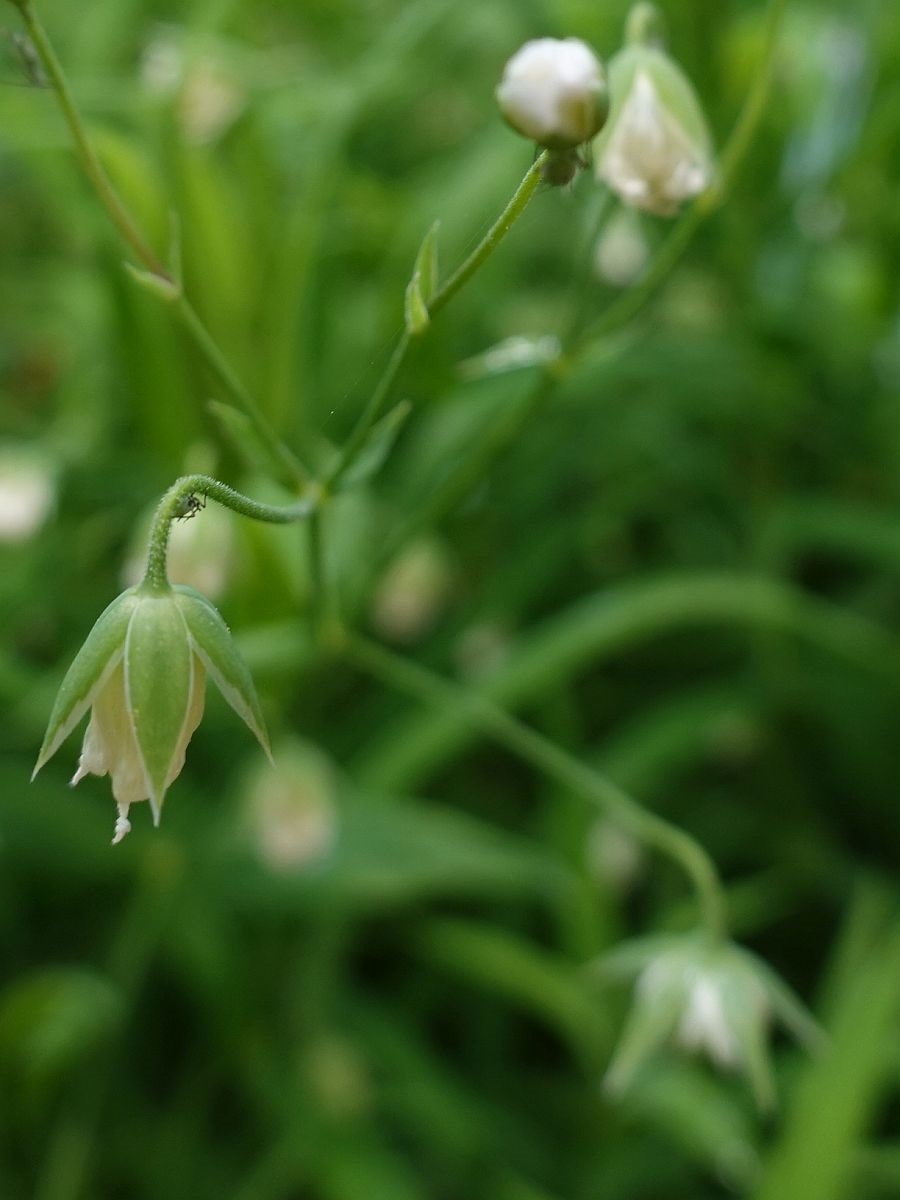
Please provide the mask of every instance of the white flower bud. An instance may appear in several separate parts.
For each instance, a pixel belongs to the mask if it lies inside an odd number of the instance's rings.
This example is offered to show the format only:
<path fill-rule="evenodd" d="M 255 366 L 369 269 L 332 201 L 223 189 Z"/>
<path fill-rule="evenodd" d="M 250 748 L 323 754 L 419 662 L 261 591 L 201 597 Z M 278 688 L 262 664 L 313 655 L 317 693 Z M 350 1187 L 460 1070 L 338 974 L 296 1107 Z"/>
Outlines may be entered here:
<path fill-rule="evenodd" d="M 683 202 L 705 191 L 714 179 L 712 147 L 705 118 L 692 86 L 682 71 L 665 53 L 651 45 L 638 44 L 627 47 L 610 63 L 611 117 L 596 146 L 597 175 L 627 204 L 661 216 L 673 216 Z"/>
<path fill-rule="evenodd" d="M 563 39 L 544 38 L 527 42 L 507 63 L 496 96 L 503 116 L 513 129 L 541 145 L 555 150 L 572 149 L 592 139 L 603 126 L 608 109 L 606 82 L 600 62 L 587 44 L 576 38 Z"/>

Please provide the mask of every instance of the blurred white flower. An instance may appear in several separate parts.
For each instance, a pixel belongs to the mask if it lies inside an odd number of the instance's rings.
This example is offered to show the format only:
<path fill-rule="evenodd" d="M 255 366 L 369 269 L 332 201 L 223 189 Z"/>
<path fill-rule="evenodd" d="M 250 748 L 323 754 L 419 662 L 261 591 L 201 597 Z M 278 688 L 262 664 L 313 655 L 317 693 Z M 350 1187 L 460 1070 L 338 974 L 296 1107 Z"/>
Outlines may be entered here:
<path fill-rule="evenodd" d="M 701 934 L 650 938 L 620 945 L 596 964 L 605 977 L 636 976 L 633 1006 L 606 1077 L 606 1088 L 615 1095 L 626 1090 L 645 1063 L 667 1043 L 707 1055 L 716 1067 L 745 1073 L 760 1109 L 772 1108 L 775 1093 L 768 1043 L 770 1026 L 776 1016 L 809 1048 L 821 1042 L 821 1031 L 797 999 L 763 962 L 734 943 L 713 941 Z"/>
<path fill-rule="evenodd" d="M 38 460 L 11 448 L 0 452 L 0 542 L 14 543 L 27 540 L 42 526 L 52 507 L 55 497 L 54 481 L 50 469 Z"/>
<path fill-rule="evenodd" d="M 640 68 L 634 74 L 629 91 L 610 123 L 610 134 L 598 159 L 598 172 L 603 181 L 627 203 L 657 215 L 673 216 L 684 201 L 704 191 L 713 180 L 713 169 L 709 146 L 705 139 L 698 140 L 680 121 L 664 100 L 652 75 Z"/>
<path fill-rule="evenodd" d="M 642 873 L 645 863 L 644 851 L 635 837 L 619 825 L 605 817 L 600 817 L 591 827 L 586 840 L 585 855 L 588 868 L 594 878 L 618 892 L 628 892 Z"/>
<path fill-rule="evenodd" d="M 260 860 L 273 871 L 285 872 L 305 867 L 323 858 L 333 848 L 338 832 L 335 773 L 331 765 L 319 751 L 303 742 L 295 741 L 281 743 L 274 752 L 275 765 L 257 768 L 252 774 L 246 790 L 245 811 L 251 837 Z"/>
<path fill-rule="evenodd" d="M 576 38 L 563 39 L 544 38 L 527 42 L 507 63 L 496 93 L 498 104 L 505 119 L 517 132 L 541 145 L 554 149 L 574 148 L 593 138 L 603 125 L 607 111 L 605 77 L 600 62 L 587 44 Z"/>
<path fill-rule="evenodd" d="M 198 144 L 214 141 L 230 127 L 244 109 L 246 102 L 246 91 L 234 71 L 229 68 L 226 53 L 212 44 L 197 53 L 186 42 L 185 31 L 174 25 L 159 26 L 143 51 L 140 68 L 141 79 L 148 90 L 163 96 L 177 96 L 176 110 L 186 140 Z"/>
<path fill-rule="evenodd" d="M 612 216 L 597 242 L 594 259 L 596 272 L 600 278 L 616 287 L 625 287 L 634 282 L 644 269 L 649 257 L 649 247 L 640 227 L 637 215 L 624 207 Z"/>
<path fill-rule="evenodd" d="M 413 543 L 390 564 L 378 584 L 372 604 L 372 620 L 378 632 L 395 643 L 408 644 L 415 641 L 431 628 L 448 599 L 453 580 L 453 567 L 447 550 L 438 540 L 427 538 Z"/>
<path fill-rule="evenodd" d="M 222 64 L 207 56 L 197 60 L 189 67 L 179 101 L 179 115 L 186 139 L 196 145 L 213 141 L 227 131 L 244 109 L 246 102 L 246 93 L 233 74 L 229 73 Z"/>

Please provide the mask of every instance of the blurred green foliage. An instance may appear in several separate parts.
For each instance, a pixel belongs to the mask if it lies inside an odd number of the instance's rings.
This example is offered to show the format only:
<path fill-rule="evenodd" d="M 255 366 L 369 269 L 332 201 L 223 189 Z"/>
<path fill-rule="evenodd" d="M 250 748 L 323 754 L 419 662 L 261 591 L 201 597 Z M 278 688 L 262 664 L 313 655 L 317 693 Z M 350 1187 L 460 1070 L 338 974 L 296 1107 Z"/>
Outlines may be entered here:
<path fill-rule="evenodd" d="M 513 334 L 540 337 L 565 327 L 579 284 L 588 313 L 600 313 L 620 289 L 594 271 L 595 185 L 587 172 L 571 190 L 541 192 L 500 252 L 438 320 L 399 383 L 413 410 L 378 478 L 335 503 L 327 526 L 329 562 L 350 618 L 441 670 L 475 682 L 702 839 L 725 873 L 735 931 L 812 1002 L 831 1033 L 830 1049 L 813 1064 L 779 1045 L 780 1116 L 762 1128 L 741 1085 L 677 1056 L 656 1063 L 621 1103 L 608 1102 L 600 1085 L 628 998 L 596 987 L 583 965 L 627 934 L 688 925 L 682 880 L 450 716 L 426 713 L 310 650 L 303 613 L 308 594 L 303 529 L 265 529 L 208 511 L 183 527 L 187 575 L 202 566 L 256 673 L 282 774 L 276 777 L 215 698 L 155 832 L 141 810 L 126 844 L 109 849 L 113 810 L 105 780 L 64 788 L 74 738 L 30 789 L 27 782 L 56 685 L 97 614 L 120 588 L 137 521 L 179 472 L 207 468 L 266 499 L 274 495 L 219 435 L 209 378 L 164 309 L 121 270 L 124 255 L 78 172 L 50 91 L 29 85 L 12 39 L 16 10 L 5 8 L 0 54 L 0 503 L 25 467 L 35 520 L 12 525 L 0 550 L 0 688 L 4 710 L 0 790 L 0 1195 L 13 1199 L 676 1200 L 737 1195 L 768 1200 L 872 1200 L 900 1195 L 897 712 L 900 695 L 900 315 L 898 311 L 900 15 L 889 1 L 790 0 L 769 111 L 727 204 L 706 223 L 673 277 L 633 327 L 598 345 L 504 451 L 439 507 L 434 493 L 504 428 L 533 386 L 533 367 L 474 379 L 458 367 Z M 278 429 L 311 457 L 345 436 L 403 328 L 403 294 L 420 239 L 438 216 L 441 262 L 452 266 L 475 243 L 529 164 L 531 150 L 499 123 L 491 93 L 506 57 L 528 36 L 580 35 L 607 56 L 618 47 L 627 4 L 561 0 L 98 0 L 75 11 L 65 0 L 39 1 L 107 167 L 159 246 L 178 213 L 189 293 Z M 765 13 L 760 0 L 667 0 L 672 48 L 695 80 L 720 146 L 740 108 L 759 54 Z M 645 218 L 630 232 L 651 254 L 667 227 Z"/>

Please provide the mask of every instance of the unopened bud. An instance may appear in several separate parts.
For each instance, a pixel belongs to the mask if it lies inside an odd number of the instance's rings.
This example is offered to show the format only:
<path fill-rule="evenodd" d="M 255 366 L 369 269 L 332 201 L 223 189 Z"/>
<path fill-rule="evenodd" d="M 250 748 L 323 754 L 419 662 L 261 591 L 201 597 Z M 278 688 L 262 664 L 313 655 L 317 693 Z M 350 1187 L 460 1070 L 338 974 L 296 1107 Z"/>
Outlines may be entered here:
<path fill-rule="evenodd" d="M 496 93 L 501 112 L 512 128 L 524 136 L 553 151 L 571 151 L 593 138 L 603 126 L 608 110 L 607 89 L 603 70 L 597 57 L 585 42 L 575 38 L 563 39 L 544 38 L 527 42 L 507 63 Z"/>

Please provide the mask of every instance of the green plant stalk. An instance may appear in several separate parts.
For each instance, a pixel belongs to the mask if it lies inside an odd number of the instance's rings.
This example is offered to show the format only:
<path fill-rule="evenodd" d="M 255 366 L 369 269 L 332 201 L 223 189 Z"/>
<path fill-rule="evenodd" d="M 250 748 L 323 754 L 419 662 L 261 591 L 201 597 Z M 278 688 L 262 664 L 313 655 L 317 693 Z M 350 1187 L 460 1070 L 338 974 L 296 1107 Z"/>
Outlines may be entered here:
<path fill-rule="evenodd" d="M 467 715 L 482 733 L 505 747 L 553 781 L 583 797 L 644 842 L 676 862 L 688 876 L 696 893 L 704 928 L 713 940 L 725 938 L 727 929 L 723 890 L 715 865 L 701 845 L 691 835 L 644 808 L 617 785 L 533 729 L 525 725 L 483 695 L 442 679 L 417 663 L 397 655 L 362 636 L 348 633 L 343 640 L 342 651 L 351 661 L 385 683 L 439 710 Z"/>
<path fill-rule="evenodd" d="M 436 292 L 427 305 L 429 317 L 436 315 L 472 277 L 497 248 L 525 210 L 541 181 L 541 174 L 547 155 L 546 151 L 539 155 L 526 173 L 507 205 L 473 251 Z M 383 412 L 397 377 L 414 340 L 409 331 L 405 331 L 397 343 L 383 374 L 326 479 L 324 485 L 328 490 L 333 489 L 349 466 L 372 426 Z"/>
<path fill-rule="evenodd" d="M 173 306 L 183 327 L 215 376 L 233 400 L 253 424 L 279 478 L 290 486 L 305 483 L 309 474 L 296 457 L 278 438 L 256 403 L 236 376 L 213 338 L 181 291 L 181 283 L 163 266 L 108 177 L 91 143 L 64 71 L 47 33 L 30 0 L 13 0 L 22 15 L 23 22 L 47 75 L 73 139 L 79 160 L 96 196 L 125 242 L 146 269 L 178 297 Z"/>
<path fill-rule="evenodd" d="M 144 586 L 156 591 L 168 591 L 167 557 L 172 521 L 194 515 L 194 510 L 188 506 L 189 498 L 201 496 L 210 498 L 241 515 L 263 522 L 285 524 L 307 519 L 316 511 L 319 501 L 316 493 L 312 493 L 290 505 L 278 506 L 252 500 L 212 477 L 196 474 L 182 477 L 175 481 L 163 496 L 155 512 L 150 532 Z"/>
<path fill-rule="evenodd" d="M 186 297 L 182 294 L 175 304 L 175 310 L 182 324 L 210 370 L 237 406 L 251 422 L 268 457 L 275 477 L 287 487 L 292 488 L 304 485 L 309 479 L 309 473 L 293 452 L 279 439 L 251 396 L 230 365 L 216 342 Z"/>
<path fill-rule="evenodd" d="M 79 160 L 94 190 L 110 218 L 129 247 L 149 271 L 170 283 L 174 282 L 146 240 L 111 183 L 89 139 L 61 64 L 45 30 L 30 0 L 12 0 L 20 10 L 30 39 L 40 59 L 73 137 Z"/>
<path fill-rule="evenodd" d="M 462 461 L 433 496 L 424 502 L 423 514 L 435 523 L 464 496 L 472 481 L 481 478 L 491 464 L 514 440 L 533 412 L 539 409 L 593 343 L 623 327 L 645 307 L 676 267 L 702 223 L 721 204 L 747 153 L 764 112 L 771 87 L 775 48 L 787 0 L 770 0 L 764 48 L 758 71 L 722 153 L 719 181 L 715 190 L 698 200 L 675 226 L 640 281 L 611 305 L 592 323 L 585 325 L 577 313 L 571 318 L 570 327 L 574 335 L 559 360 L 546 365 L 533 389 L 515 412 L 501 414 L 494 426 L 482 435 L 475 460 Z M 390 542 L 391 551 L 395 552 L 412 535 L 427 523 L 418 513 L 411 516 Z"/>
<path fill-rule="evenodd" d="M 311 512 L 308 528 L 308 558 L 310 570 L 310 618 L 313 634 L 320 643 L 326 639 L 337 625 L 337 615 L 332 611 L 331 596 L 328 582 L 323 531 L 323 512 L 321 507 L 317 507 Z"/>

